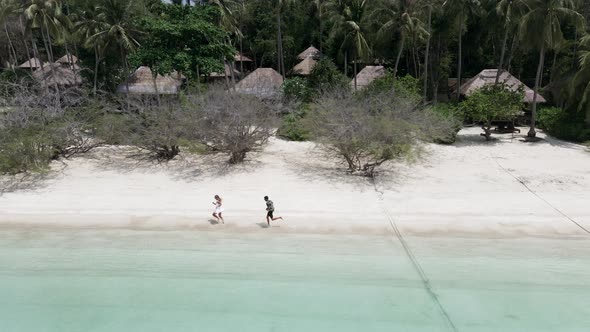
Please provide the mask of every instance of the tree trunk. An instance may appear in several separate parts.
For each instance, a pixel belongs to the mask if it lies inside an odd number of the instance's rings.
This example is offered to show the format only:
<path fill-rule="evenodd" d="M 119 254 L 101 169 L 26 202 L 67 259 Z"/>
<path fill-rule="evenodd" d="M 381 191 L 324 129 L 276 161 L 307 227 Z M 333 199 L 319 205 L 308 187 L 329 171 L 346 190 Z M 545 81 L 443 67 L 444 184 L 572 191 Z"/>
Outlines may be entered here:
<path fill-rule="evenodd" d="M 7 38 L 10 52 L 9 53 L 13 58 L 14 63 L 13 61 L 12 67 L 13 71 L 16 65 L 18 65 L 18 58 L 11 38 L 8 30 L 7 27 L 6 23 L 4 23 L 4 28 Z"/>
<path fill-rule="evenodd" d="M 540 83 L 541 81 L 542 69 L 544 65 L 545 51 L 545 46 L 544 41 L 540 51 L 540 57 L 536 75 L 536 79 L 535 84 L 532 105 L 531 120 L 530 129 L 527 136 L 531 138 L 536 138 L 536 127 L 537 105 L 537 99 Z"/>
<path fill-rule="evenodd" d="M 432 31 L 432 5 L 430 5 L 428 11 L 428 30 L 429 36 L 428 34 L 425 52 L 424 68 L 424 72 L 423 79 L 424 77 L 423 88 L 423 100 L 425 104 L 428 100 L 428 68 L 429 60 L 430 46 Z"/>
<path fill-rule="evenodd" d="M 243 37 L 240 37 L 240 64 L 241 76 L 244 77 L 244 62 L 242 56 L 243 58 Z"/>
<path fill-rule="evenodd" d="M 125 92 L 127 105 L 128 111 L 130 108 L 129 85 L 129 70 L 127 60 L 126 58 L 124 49 L 120 46 L 121 57 L 124 67 L 124 75 L 126 90 Z"/>
<path fill-rule="evenodd" d="M 355 50 L 354 63 L 354 88 L 356 92 L 357 90 L 357 58 L 357 54 Z"/>
<path fill-rule="evenodd" d="M 277 30 L 278 54 L 278 65 L 279 71 L 283 77 L 285 80 L 284 60 L 282 45 L 281 19 L 281 10 L 280 6 L 278 6 L 277 11 Z"/>
<path fill-rule="evenodd" d="M 348 77 L 347 75 L 348 73 L 348 51 L 345 51 L 344 58 L 344 75 Z"/>
<path fill-rule="evenodd" d="M 509 55 L 507 62 L 507 71 L 510 72 L 511 72 L 511 65 L 513 57 L 514 54 L 517 48 L 518 35 L 517 37 L 516 34 L 513 38 Z"/>
<path fill-rule="evenodd" d="M 458 42 L 458 62 L 457 75 L 456 96 L 457 100 L 460 100 L 461 88 L 461 83 L 462 61 L 462 39 L 464 19 L 464 8 L 461 8 L 459 27 Z"/>
<path fill-rule="evenodd" d="M 25 46 L 26 51 L 30 68 L 32 75 L 33 71 L 31 57 L 30 51 L 29 49 L 25 31 L 24 25 L 22 22 L 22 16 L 19 17 L 20 29 L 23 43 Z"/>
<path fill-rule="evenodd" d="M 508 14 L 506 14 L 505 27 L 505 31 L 503 40 L 501 53 L 495 81 L 496 86 L 499 82 L 503 67 L 503 63 L 505 55 L 507 42 L 508 38 L 508 31 L 509 33 L 508 26 L 508 20 L 509 22 Z"/>
<path fill-rule="evenodd" d="M 399 48 L 398 53 L 396 57 L 396 61 L 394 66 L 393 75 L 393 79 L 395 83 L 395 81 L 397 77 L 398 67 L 399 69 L 399 63 L 401 59 L 403 52 L 405 41 L 405 35 L 402 34 L 402 38 L 401 39 Z"/>
<path fill-rule="evenodd" d="M 319 9 L 319 27 L 320 31 L 319 40 L 319 48 L 320 54 L 323 54 L 323 32 L 322 7 L 320 2 Z"/>
<path fill-rule="evenodd" d="M 98 47 L 95 46 L 95 50 L 94 48 L 95 54 L 95 63 L 94 74 L 93 91 L 93 95 L 96 95 L 97 91 L 98 69 L 99 71 L 99 54 Z"/>
<path fill-rule="evenodd" d="M 416 40 L 417 39 L 413 38 L 412 43 L 412 58 L 414 70 L 414 77 L 418 78 L 419 77 L 420 77 L 419 69 L 417 64 L 416 49 Z"/>
<path fill-rule="evenodd" d="M 160 94 L 159 93 L 157 82 L 157 77 L 158 73 L 153 70 L 152 71 L 152 78 L 154 89 L 155 92 L 158 105 L 159 106 L 161 106 Z"/>
<path fill-rule="evenodd" d="M 555 77 L 555 73 L 557 69 L 557 57 L 559 53 L 558 50 L 554 50 L 554 53 L 552 65 L 550 76 L 550 84 L 553 83 Z"/>

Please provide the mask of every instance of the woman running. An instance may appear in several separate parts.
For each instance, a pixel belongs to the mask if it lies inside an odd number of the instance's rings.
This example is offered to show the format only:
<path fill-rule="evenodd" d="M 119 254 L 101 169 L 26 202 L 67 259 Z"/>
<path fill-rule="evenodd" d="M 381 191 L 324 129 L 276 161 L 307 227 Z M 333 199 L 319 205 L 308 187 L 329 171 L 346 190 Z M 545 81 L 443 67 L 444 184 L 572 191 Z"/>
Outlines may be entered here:
<path fill-rule="evenodd" d="M 222 216 L 223 209 L 222 204 L 222 200 L 220 196 L 219 195 L 215 195 L 214 197 L 215 201 L 211 204 L 215 205 L 215 209 L 212 215 L 217 219 L 218 223 L 220 222 L 223 224 L 224 224 L 224 220 Z"/>

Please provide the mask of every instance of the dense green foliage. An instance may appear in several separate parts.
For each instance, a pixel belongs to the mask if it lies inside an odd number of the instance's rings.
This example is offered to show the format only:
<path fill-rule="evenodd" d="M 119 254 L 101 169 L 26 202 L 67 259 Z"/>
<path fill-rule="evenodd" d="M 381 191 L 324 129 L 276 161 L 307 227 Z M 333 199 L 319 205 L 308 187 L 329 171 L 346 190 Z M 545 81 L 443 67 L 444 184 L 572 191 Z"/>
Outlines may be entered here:
<path fill-rule="evenodd" d="M 496 85 L 485 86 L 477 90 L 464 101 L 460 104 L 459 108 L 467 117 L 479 122 L 483 123 L 482 128 L 484 131 L 483 135 L 487 140 L 491 140 L 491 131 L 492 121 L 513 121 L 522 111 L 522 102 L 524 94 L 522 90 L 516 91 L 511 91 L 502 84 Z"/>

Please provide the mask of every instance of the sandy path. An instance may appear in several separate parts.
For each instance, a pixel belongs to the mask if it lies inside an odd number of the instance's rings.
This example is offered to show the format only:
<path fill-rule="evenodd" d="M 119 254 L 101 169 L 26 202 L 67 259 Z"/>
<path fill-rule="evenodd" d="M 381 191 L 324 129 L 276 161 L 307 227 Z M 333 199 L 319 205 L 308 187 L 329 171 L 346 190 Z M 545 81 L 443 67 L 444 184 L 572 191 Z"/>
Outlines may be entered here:
<path fill-rule="evenodd" d="M 317 159 L 313 144 L 273 140 L 262 152 L 254 154 L 245 165 L 234 167 L 223 166 L 223 157 L 200 157 L 193 160 L 181 159 L 164 166 L 124 157 L 125 151 L 109 157 L 112 149 L 102 149 L 90 156 L 53 164 L 53 170 L 34 186 L 25 181 L 4 178 L 0 184 L 0 225 L 29 224 L 126 227 L 199 228 L 244 231 L 259 231 L 264 222 L 264 194 L 274 200 L 279 215 L 283 215 L 288 220 L 283 224 L 278 221 L 271 231 L 318 232 L 354 232 L 387 233 L 391 232 L 390 217 L 403 232 L 420 234 L 449 233 L 510 236 L 529 235 L 547 236 L 562 235 L 589 235 L 567 218 L 590 230 L 590 153 L 580 146 L 551 139 L 535 144 L 524 143 L 505 134 L 500 141 L 488 144 L 480 140 L 477 127 L 462 130 L 459 142 L 452 146 L 427 145 L 427 153 L 421 161 L 411 165 L 393 165 L 378 178 L 377 187 L 382 196 L 375 191 L 372 183 L 362 178 L 344 175 L 329 162 Z M 212 197 L 215 193 L 224 197 L 227 226 L 211 225 Z M 532 194 L 518 179 L 538 195 Z"/>

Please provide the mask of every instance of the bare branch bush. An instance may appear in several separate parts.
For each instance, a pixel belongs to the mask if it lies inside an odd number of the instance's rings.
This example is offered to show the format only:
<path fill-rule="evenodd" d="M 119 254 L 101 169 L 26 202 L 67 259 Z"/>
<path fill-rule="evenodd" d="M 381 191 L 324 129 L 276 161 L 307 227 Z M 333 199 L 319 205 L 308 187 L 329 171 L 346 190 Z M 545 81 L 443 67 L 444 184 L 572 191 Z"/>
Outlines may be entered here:
<path fill-rule="evenodd" d="M 181 145 L 188 142 L 196 143 L 203 137 L 198 130 L 201 120 L 201 115 L 193 105 L 183 102 L 176 97 L 162 98 L 159 103 L 150 96 L 136 96 L 124 101 L 124 105 L 131 105 L 122 114 L 114 115 L 109 123 L 113 130 L 103 133 L 108 141 L 118 144 L 124 144 L 136 146 L 148 151 L 153 158 L 159 161 L 168 161 L 174 159 L 181 151 Z"/>
<path fill-rule="evenodd" d="M 282 106 L 269 101 L 264 102 L 252 96 L 238 94 L 216 89 L 211 89 L 195 101 L 202 115 L 201 128 L 207 145 L 213 150 L 230 154 L 229 164 L 243 163 L 248 153 L 262 147 L 274 133 L 279 121 L 278 113 L 281 112 Z"/>
<path fill-rule="evenodd" d="M 6 82 L 0 86 L 0 173 L 15 173 L 42 170 L 47 168 L 51 160 L 63 157 L 67 158 L 78 153 L 87 152 L 101 144 L 93 138 L 90 122 L 92 114 L 85 110 L 89 99 L 84 90 L 76 89 L 64 89 L 59 92 L 36 85 L 30 84 Z"/>
<path fill-rule="evenodd" d="M 314 139 L 323 144 L 327 150 L 345 161 L 349 172 L 365 176 L 373 176 L 376 168 L 386 162 L 392 160 L 410 157 L 417 149 L 420 141 L 431 141 L 436 137 L 443 134 L 452 127 L 451 123 L 446 123 L 428 109 L 421 109 L 414 101 L 398 97 L 393 97 L 390 93 L 362 96 L 352 96 L 344 91 L 336 91 L 325 95 L 311 105 L 309 115 L 305 120 L 305 124 Z"/>

